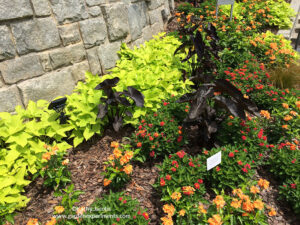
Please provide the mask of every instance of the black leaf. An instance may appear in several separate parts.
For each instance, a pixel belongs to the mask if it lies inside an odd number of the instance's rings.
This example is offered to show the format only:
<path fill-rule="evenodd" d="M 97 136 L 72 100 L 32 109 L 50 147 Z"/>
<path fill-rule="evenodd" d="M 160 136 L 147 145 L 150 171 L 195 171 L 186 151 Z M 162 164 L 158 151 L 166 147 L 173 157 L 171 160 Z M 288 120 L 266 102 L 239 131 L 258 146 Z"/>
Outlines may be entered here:
<path fill-rule="evenodd" d="M 215 96 L 214 98 L 216 102 L 222 106 L 229 112 L 233 115 L 240 118 L 245 119 L 245 115 L 244 108 L 239 106 L 240 105 L 236 102 L 228 98 L 226 98 L 222 96 Z"/>
<path fill-rule="evenodd" d="M 95 90 L 106 89 L 114 87 L 118 83 L 120 79 L 117 77 L 116 77 L 112 79 L 107 79 L 105 80 L 101 83 L 95 87 Z"/>
<path fill-rule="evenodd" d="M 115 118 L 114 122 L 113 123 L 113 127 L 116 132 L 118 132 L 123 123 L 123 121 L 122 117 L 115 116 L 114 118 Z"/>
<path fill-rule="evenodd" d="M 130 116 L 128 117 L 133 117 L 133 114 L 129 111 L 125 111 L 125 115 Z"/>
<path fill-rule="evenodd" d="M 144 96 L 141 92 L 134 88 L 130 86 L 128 86 L 128 91 L 124 91 L 123 93 L 124 95 L 133 99 L 136 105 L 136 106 L 141 107 L 145 106 L 144 105 Z"/>
<path fill-rule="evenodd" d="M 99 104 L 98 107 L 98 111 L 97 118 L 101 118 L 100 119 L 104 118 L 108 111 L 108 106 L 107 104 L 103 105 L 105 104 Z"/>

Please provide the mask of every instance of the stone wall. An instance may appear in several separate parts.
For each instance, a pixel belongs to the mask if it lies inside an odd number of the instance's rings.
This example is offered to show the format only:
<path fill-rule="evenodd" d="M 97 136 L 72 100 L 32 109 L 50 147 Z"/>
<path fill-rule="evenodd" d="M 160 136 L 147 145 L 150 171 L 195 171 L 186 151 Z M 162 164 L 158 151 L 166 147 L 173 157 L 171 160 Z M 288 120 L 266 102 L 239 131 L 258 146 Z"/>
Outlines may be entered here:
<path fill-rule="evenodd" d="M 170 15 L 170 10 L 174 9 L 174 0 L 0 0 L 0 111 L 13 112 L 16 105 L 26 106 L 29 100 L 36 101 L 40 99 L 51 100 L 55 97 L 71 93 L 77 82 L 84 79 L 84 71 L 90 71 L 94 74 L 104 74 L 108 69 L 113 68 L 118 57 L 116 53 L 123 41 L 131 46 L 142 44 L 164 29 L 164 25 Z"/>

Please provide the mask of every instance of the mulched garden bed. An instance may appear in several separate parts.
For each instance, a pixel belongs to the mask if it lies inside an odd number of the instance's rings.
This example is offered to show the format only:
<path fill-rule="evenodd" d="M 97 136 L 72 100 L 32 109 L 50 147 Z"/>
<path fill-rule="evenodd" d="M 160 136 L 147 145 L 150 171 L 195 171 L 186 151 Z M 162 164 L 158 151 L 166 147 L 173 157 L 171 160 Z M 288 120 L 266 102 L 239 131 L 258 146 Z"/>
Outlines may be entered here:
<path fill-rule="evenodd" d="M 109 144 L 113 141 L 121 142 L 123 137 L 130 137 L 134 129 L 128 126 L 124 128 L 118 133 L 108 129 L 102 137 L 95 136 L 89 141 L 80 145 L 69 153 L 69 158 L 70 162 L 68 167 L 72 175 L 72 182 L 77 190 L 86 192 L 79 197 L 80 202 L 75 206 L 88 206 L 94 201 L 96 197 L 100 197 L 104 194 L 108 193 L 108 189 L 103 188 L 103 176 L 99 174 L 103 171 L 104 162 L 113 151 Z M 163 204 L 160 200 L 160 196 L 152 186 L 157 180 L 159 171 L 155 166 L 160 162 L 149 162 L 144 164 L 138 163 L 134 164 L 134 168 L 131 182 L 126 185 L 122 191 L 139 201 L 141 206 L 148 209 L 152 225 L 160 224 L 160 219 L 163 215 L 162 208 Z M 30 218 L 36 218 L 44 224 L 48 220 L 53 216 L 54 207 L 60 204 L 61 197 L 57 198 L 53 196 L 53 191 L 45 189 L 42 185 L 43 181 L 41 177 L 29 185 L 26 189 L 26 196 L 31 199 L 26 208 L 15 217 L 15 225 L 25 225 Z M 276 225 L 295 225 L 300 224 L 300 221 L 288 205 L 284 202 L 277 201 L 278 193 L 278 184 L 266 170 L 261 168 L 255 176 L 254 179 L 264 178 L 270 181 L 270 189 L 261 193 L 262 197 L 265 202 L 276 210 L 277 214 L 275 217 L 268 217 L 269 224 Z M 183 150 L 192 155 L 194 155 L 200 152 L 197 142 L 197 135 L 190 135 L 190 145 L 183 148 Z M 212 199 L 215 197 L 213 193 L 208 193 L 206 196 L 207 199 Z M 195 126 L 190 130 L 186 132 L 190 134 L 195 134 Z"/>
<path fill-rule="evenodd" d="M 102 137 L 95 136 L 89 141 L 80 145 L 76 148 L 69 151 L 69 163 L 68 167 L 71 173 L 72 181 L 76 189 L 86 192 L 78 198 L 80 202 L 75 206 L 89 206 L 96 198 L 108 193 L 108 189 L 103 187 L 103 176 L 99 174 L 103 171 L 104 162 L 113 151 L 109 144 L 113 141 L 121 142 L 123 137 L 130 137 L 133 131 L 133 127 L 127 126 L 118 133 L 108 129 Z M 148 162 L 144 164 L 138 163 L 134 164 L 131 182 L 126 185 L 121 191 L 123 191 L 140 202 L 141 207 L 146 208 L 151 220 L 150 225 L 160 224 L 160 219 L 163 215 L 162 208 L 163 204 L 160 200 L 161 196 L 156 192 L 152 186 L 157 180 L 159 170 L 154 166 L 160 162 Z M 30 218 L 36 218 L 43 224 L 53 216 L 55 206 L 59 205 L 61 197 L 55 198 L 52 190 L 46 189 L 42 186 L 43 182 L 43 178 L 38 178 L 27 187 L 25 189 L 27 197 L 31 199 L 26 208 L 20 212 L 15 217 L 15 225 L 25 225 Z M 300 219 L 292 210 L 286 202 L 277 200 L 278 194 L 278 184 L 267 171 L 266 168 L 260 168 L 253 179 L 257 179 L 262 178 L 270 181 L 270 189 L 261 193 L 263 200 L 275 209 L 278 214 L 274 217 L 268 217 L 268 223 L 274 225 L 296 225 L 300 224 Z M 192 155 L 199 153 L 200 149 L 197 142 L 197 137 L 195 127 L 187 132 L 190 138 L 189 143 L 183 150 Z M 168 24 L 166 32 L 174 31 L 178 29 L 178 22 L 174 19 Z M 208 199 L 214 199 L 214 194 L 208 193 L 205 197 Z"/>

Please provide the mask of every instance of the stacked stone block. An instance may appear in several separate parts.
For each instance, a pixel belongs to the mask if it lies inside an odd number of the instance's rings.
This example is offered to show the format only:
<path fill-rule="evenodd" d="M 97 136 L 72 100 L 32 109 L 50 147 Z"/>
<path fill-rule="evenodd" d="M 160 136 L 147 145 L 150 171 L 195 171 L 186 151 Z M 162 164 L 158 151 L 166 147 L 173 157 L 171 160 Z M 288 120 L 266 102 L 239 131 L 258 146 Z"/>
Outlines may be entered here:
<path fill-rule="evenodd" d="M 13 112 L 16 105 L 26 106 L 30 100 L 36 101 L 40 99 L 51 100 L 56 97 L 71 93 L 77 82 L 84 79 L 84 71 L 90 71 L 94 74 L 104 74 L 113 67 L 118 59 L 117 51 L 124 42 L 131 46 L 139 45 L 151 39 L 153 35 L 163 30 L 170 13 L 174 8 L 174 0 L 1 0 L 0 9 L 0 111 Z"/>

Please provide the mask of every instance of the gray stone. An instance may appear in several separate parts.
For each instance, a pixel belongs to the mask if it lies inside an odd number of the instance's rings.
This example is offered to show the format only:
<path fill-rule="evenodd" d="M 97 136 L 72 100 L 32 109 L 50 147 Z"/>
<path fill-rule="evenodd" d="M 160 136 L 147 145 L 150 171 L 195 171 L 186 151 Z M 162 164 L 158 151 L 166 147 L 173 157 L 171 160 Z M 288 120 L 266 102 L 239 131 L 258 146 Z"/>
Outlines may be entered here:
<path fill-rule="evenodd" d="M 175 4 L 174 0 L 168 0 L 169 2 L 169 4 L 170 10 L 174 10 L 175 8 Z"/>
<path fill-rule="evenodd" d="M 17 105 L 22 105 L 22 103 L 20 95 L 18 89 L 16 85 L 11 85 L 13 86 L 1 88 L 0 91 L 0 112 L 14 112 Z"/>
<path fill-rule="evenodd" d="M 104 43 L 105 39 L 106 39 L 107 35 L 106 25 L 104 19 L 100 17 L 101 18 L 94 18 L 79 22 L 82 35 L 83 41 L 86 48 L 89 48 L 99 44 Z"/>
<path fill-rule="evenodd" d="M 142 32 L 143 32 L 143 37 L 144 41 L 148 41 L 152 39 L 153 36 L 152 31 L 150 26 L 148 26 L 144 28 Z"/>
<path fill-rule="evenodd" d="M 23 80 L 38 76 L 44 73 L 43 67 L 42 66 L 37 55 L 28 55 L 22 57 L 11 60 L 3 61 L 5 62 L 0 63 L 0 70 L 4 79 L 5 83 L 9 84 L 13 84 L 21 80 Z"/>
<path fill-rule="evenodd" d="M 87 56 L 89 63 L 92 75 L 93 74 L 102 74 L 100 61 L 99 61 L 97 49 L 99 48 L 97 47 L 93 47 L 95 48 L 89 49 L 87 51 Z"/>
<path fill-rule="evenodd" d="M 1 0 L 0 7 L 0 21 L 12 19 L 21 18 L 27 16 L 32 16 L 33 14 L 33 12 L 31 8 L 29 0 Z"/>
<path fill-rule="evenodd" d="M 0 77 L 0 88 L 4 86 L 5 85 L 1 79 Z"/>
<path fill-rule="evenodd" d="M 78 45 L 73 45 L 60 49 L 54 50 L 49 53 L 50 59 L 53 69 L 57 69 L 57 68 L 66 66 L 79 62 L 84 61 L 82 60 L 86 59 L 86 55 L 85 50 L 82 44 L 76 44 Z"/>
<path fill-rule="evenodd" d="M 85 80 L 85 73 L 90 70 L 89 65 L 90 64 L 86 61 L 83 61 L 85 62 L 78 63 L 72 66 L 71 68 L 71 72 L 73 77 L 76 82 Z"/>
<path fill-rule="evenodd" d="M 88 14 L 85 7 L 84 2 L 83 0 L 50 0 L 52 7 L 54 13 L 57 19 L 60 24 L 65 23 L 70 23 L 84 19 L 88 18 Z"/>
<path fill-rule="evenodd" d="M 14 57 L 16 53 L 15 54 L 15 49 L 12 41 L 10 36 L 10 32 L 7 26 L 0 26 L 0 60 L 9 59 Z"/>
<path fill-rule="evenodd" d="M 135 46 L 139 48 L 140 46 L 140 45 L 144 44 L 144 40 L 145 39 L 141 38 L 136 40 L 132 43 L 132 46 Z"/>
<path fill-rule="evenodd" d="M 63 45 L 66 46 L 70 44 L 76 43 L 81 41 L 80 33 L 79 31 L 78 24 L 76 23 L 72 23 L 74 24 L 66 25 L 58 27 L 59 33 L 61 38 L 63 42 Z"/>
<path fill-rule="evenodd" d="M 129 5 L 131 4 L 131 0 L 122 0 L 123 3 Z"/>
<path fill-rule="evenodd" d="M 28 104 L 29 100 L 36 101 L 42 99 L 50 101 L 59 96 L 62 96 L 67 94 L 71 94 L 75 84 L 69 68 L 56 72 L 53 72 L 40 77 L 25 81 L 17 85 L 20 89 L 23 96 L 24 105 Z"/>
<path fill-rule="evenodd" d="M 108 28 L 109 37 L 110 41 L 113 41 L 121 39 L 126 37 L 129 32 L 128 16 L 128 12 L 126 7 L 124 3 L 115 3 L 117 4 L 103 6 L 104 15 L 106 19 Z"/>
<path fill-rule="evenodd" d="M 102 68 L 105 70 L 102 72 L 106 73 L 108 69 L 110 69 L 114 67 L 116 63 L 116 62 L 119 58 L 117 53 L 120 49 L 121 42 L 115 42 L 107 45 L 103 45 L 99 47 L 98 51 L 98 55 L 101 62 Z"/>
<path fill-rule="evenodd" d="M 47 16 L 51 14 L 50 8 L 48 4 L 48 0 L 31 0 L 35 13 L 38 16 Z"/>
<path fill-rule="evenodd" d="M 103 4 L 105 3 L 105 0 L 86 0 L 86 4 L 89 6 L 93 6 Z"/>
<path fill-rule="evenodd" d="M 152 34 L 154 35 L 158 34 L 158 33 L 163 31 L 163 25 L 159 23 L 154 23 L 156 24 L 151 25 Z"/>
<path fill-rule="evenodd" d="M 146 0 L 146 1 L 148 5 L 149 10 L 152 10 L 157 8 L 163 4 L 162 0 Z"/>
<path fill-rule="evenodd" d="M 137 4 L 140 10 L 140 23 L 142 27 L 145 27 L 146 25 L 150 24 L 150 20 L 147 8 L 147 5 L 145 1 L 144 1 L 137 3 Z"/>
<path fill-rule="evenodd" d="M 128 18 L 130 30 L 131 38 L 133 41 L 137 39 L 141 36 L 142 32 L 142 27 L 140 23 L 141 13 L 138 6 L 136 5 L 130 5 L 128 8 Z"/>
<path fill-rule="evenodd" d="M 102 13 L 101 12 L 101 8 L 99 6 L 95 6 L 88 9 L 89 11 L 89 13 L 92 17 L 96 17 L 101 15 Z"/>
<path fill-rule="evenodd" d="M 40 51 L 54 47 L 55 47 L 61 44 L 57 28 L 54 20 L 50 18 L 43 18 L 12 24 L 12 32 L 14 36 L 16 41 L 16 45 L 18 53 L 22 55 L 32 51 Z"/>
<path fill-rule="evenodd" d="M 161 11 L 160 9 L 155 9 L 157 10 L 153 10 L 149 12 L 150 22 L 151 26 L 152 25 L 156 23 L 164 24 L 163 23 L 163 21 Z"/>
<path fill-rule="evenodd" d="M 40 59 L 40 61 L 45 72 L 48 72 L 52 70 L 52 68 L 50 60 L 49 53 L 43 53 L 39 55 Z"/>

